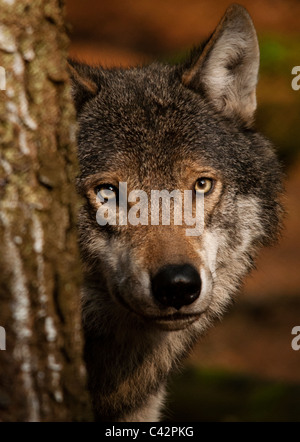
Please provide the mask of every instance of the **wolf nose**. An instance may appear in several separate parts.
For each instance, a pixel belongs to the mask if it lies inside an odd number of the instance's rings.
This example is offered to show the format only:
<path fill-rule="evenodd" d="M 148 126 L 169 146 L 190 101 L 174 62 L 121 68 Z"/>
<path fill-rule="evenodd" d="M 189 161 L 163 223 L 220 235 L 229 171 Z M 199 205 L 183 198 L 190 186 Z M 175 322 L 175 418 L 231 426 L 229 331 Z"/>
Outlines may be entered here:
<path fill-rule="evenodd" d="M 201 282 L 200 275 L 194 267 L 188 264 L 183 265 L 168 265 L 161 268 L 152 280 L 152 291 L 155 298 L 162 304 L 169 307 L 175 307 L 178 311 L 182 306 L 191 304 L 199 297 L 201 288 Z"/>

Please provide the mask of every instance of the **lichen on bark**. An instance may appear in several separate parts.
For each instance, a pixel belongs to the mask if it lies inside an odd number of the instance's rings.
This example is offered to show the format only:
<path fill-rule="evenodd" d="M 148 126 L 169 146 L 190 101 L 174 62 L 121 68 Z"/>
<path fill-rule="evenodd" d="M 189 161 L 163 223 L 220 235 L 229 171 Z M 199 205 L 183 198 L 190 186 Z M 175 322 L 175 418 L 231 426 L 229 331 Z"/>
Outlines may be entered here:
<path fill-rule="evenodd" d="M 37 421 L 90 420 L 91 416 L 85 385 L 85 372 L 82 360 L 82 345 L 79 301 L 80 279 L 80 268 L 77 249 L 76 224 L 77 201 L 74 184 L 77 167 L 75 140 L 75 115 L 70 96 L 70 89 L 66 68 L 66 61 L 68 45 L 61 2 L 57 0 L 0 0 L 0 65 L 6 69 L 6 90 L 0 92 L 0 268 L 0 325 L 6 328 L 7 344 L 6 351 L 0 351 L 0 421 Z"/>

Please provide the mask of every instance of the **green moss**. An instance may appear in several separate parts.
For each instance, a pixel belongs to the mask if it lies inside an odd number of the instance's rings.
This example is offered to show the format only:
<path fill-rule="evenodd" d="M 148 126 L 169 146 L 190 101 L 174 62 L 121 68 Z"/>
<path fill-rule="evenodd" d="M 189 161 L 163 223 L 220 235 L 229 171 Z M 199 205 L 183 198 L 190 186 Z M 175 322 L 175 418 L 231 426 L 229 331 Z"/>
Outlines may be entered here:
<path fill-rule="evenodd" d="M 268 381 L 245 375 L 213 369 L 198 369 L 194 367 L 187 367 L 183 373 L 174 376 L 169 386 L 170 395 L 166 409 L 167 418 L 176 421 L 199 421 L 203 422 L 212 421 L 300 421 L 300 405 L 299 401 L 300 391 L 300 385 L 292 385 L 287 383 Z"/>
<path fill-rule="evenodd" d="M 263 34 L 259 36 L 259 40 L 261 57 L 260 71 L 262 75 L 272 73 L 276 75 L 290 75 L 292 67 L 300 64 L 300 60 L 299 56 L 300 52 L 300 36 L 294 36 L 278 34 Z"/>

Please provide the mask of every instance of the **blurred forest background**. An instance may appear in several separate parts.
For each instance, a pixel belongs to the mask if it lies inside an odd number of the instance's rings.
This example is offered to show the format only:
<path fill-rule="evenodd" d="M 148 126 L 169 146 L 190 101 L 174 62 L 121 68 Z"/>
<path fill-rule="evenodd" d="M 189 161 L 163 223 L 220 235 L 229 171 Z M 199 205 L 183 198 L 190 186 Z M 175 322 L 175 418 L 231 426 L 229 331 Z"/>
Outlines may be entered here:
<path fill-rule="evenodd" d="M 221 323 L 216 325 L 197 346 L 181 373 L 176 374 L 170 384 L 170 397 L 166 409 L 167 419 L 186 421 L 300 421 L 300 351 L 291 350 L 292 328 L 300 324 L 300 158 L 300 91 L 294 91 L 291 86 L 293 66 L 300 66 L 300 2 L 296 0 L 246 0 L 241 2 L 250 12 L 257 30 L 261 49 L 261 63 L 258 98 L 257 127 L 275 143 L 286 170 L 287 176 L 285 204 L 287 210 L 286 227 L 280 244 L 262 253 L 257 264 L 258 269 L 247 279 L 243 292 Z M 88 63 L 108 66 L 126 66 L 147 63 L 155 59 L 173 62 L 180 60 L 193 45 L 197 45 L 213 31 L 231 1 L 223 0 L 208 1 L 204 0 L 112 0 L 108 2 L 95 0 L 67 0 L 67 20 L 69 24 L 71 42 L 70 55 Z"/>

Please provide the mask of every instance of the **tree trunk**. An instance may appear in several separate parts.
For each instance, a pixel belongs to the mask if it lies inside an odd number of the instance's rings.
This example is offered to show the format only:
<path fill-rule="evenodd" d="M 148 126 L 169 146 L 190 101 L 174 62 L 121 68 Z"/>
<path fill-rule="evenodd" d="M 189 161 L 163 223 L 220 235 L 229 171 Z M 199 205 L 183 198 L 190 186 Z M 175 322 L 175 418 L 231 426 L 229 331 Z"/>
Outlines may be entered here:
<path fill-rule="evenodd" d="M 77 167 L 74 137 L 75 127 L 75 118 L 70 96 L 68 77 L 65 70 L 68 44 L 63 16 L 63 7 L 60 0 L 0 0 L 0 64 L 5 70 L 6 81 L 2 78 L 0 96 L 0 266 L 0 325 L 2 342 L 6 334 L 6 350 L 0 350 L 0 421 L 67 421 L 90 420 L 91 416 L 85 385 L 85 372 L 82 360 L 82 343 L 79 302 L 80 268 L 77 251 L 76 224 L 77 203 L 74 182 Z"/>

